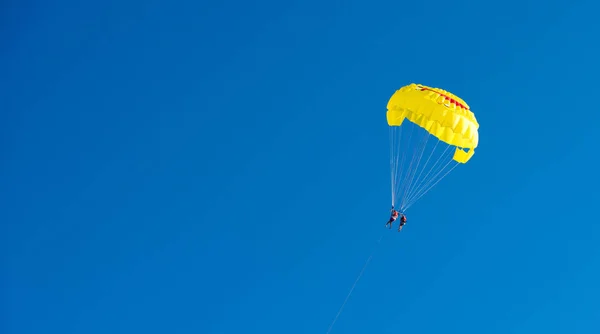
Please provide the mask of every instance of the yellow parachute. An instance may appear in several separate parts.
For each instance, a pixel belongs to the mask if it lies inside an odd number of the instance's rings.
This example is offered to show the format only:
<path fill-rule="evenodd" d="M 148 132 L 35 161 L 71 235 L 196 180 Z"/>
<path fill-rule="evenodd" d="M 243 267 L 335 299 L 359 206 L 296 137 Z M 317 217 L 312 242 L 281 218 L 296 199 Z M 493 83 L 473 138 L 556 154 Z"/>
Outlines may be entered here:
<path fill-rule="evenodd" d="M 410 84 L 396 91 L 387 103 L 387 121 L 390 128 L 390 162 L 392 182 L 392 204 L 404 212 L 455 168 L 459 164 L 463 164 L 469 161 L 474 153 L 479 141 L 479 125 L 474 114 L 465 101 L 451 93 L 441 89 L 417 84 Z M 445 149 L 441 155 L 436 153 L 437 148 Z M 423 156 L 428 156 L 422 165 Z M 434 137 L 433 141 L 429 142 L 430 137 Z M 451 147 L 450 155 L 446 154 Z"/>

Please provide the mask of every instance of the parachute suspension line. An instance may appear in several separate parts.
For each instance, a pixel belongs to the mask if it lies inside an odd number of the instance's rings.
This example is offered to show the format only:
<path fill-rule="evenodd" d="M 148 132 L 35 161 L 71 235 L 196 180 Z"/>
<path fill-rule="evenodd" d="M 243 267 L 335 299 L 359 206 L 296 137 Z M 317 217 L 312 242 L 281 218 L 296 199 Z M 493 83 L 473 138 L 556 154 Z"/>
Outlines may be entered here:
<path fill-rule="evenodd" d="M 421 176 L 423 173 L 430 160 L 438 145 L 441 141 L 440 140 L 436 138 L 437 139 L 435 144 L 429 155 L 418 176 L 417 175 L 417 180 L 414 186 L 415 187 L 410 188 L 408 192 L 408 198 L 411 199 L 412 195 L 417 188 L 418 190 L 418 185 L 420 185 L 422 181 Z"/>
<path fill-rule="evenodd" d="M 449 161 L 443 169 L 439 171 L 433 179 L 432 177 L 432 181 L 438 175 L 445 170 L 445 169 L 448 165 L 452 165 L 452 167 L 441 177 L 431 185 L 425 190 L 423 191 L 411 201 L 407 207 L 407 209 L 411 206 L 416 202 L 428 192 L 443 179 L 459 165 L 459 163 L 455 161 Z"/>
<path fill-rule="evenodd" d="M 404 169 L 405 162 L 408 163 L 407 158 L 408 154 L 406 153 L 412 145 L 411 146 L 411 141 L 415 128 L 412 126 L 407 140 L 402 139 L 402 127 L 392 127 L 394 132 L 396 128 L 400 135 L 394 140 L 399 143 L 394 154 L 396 158 L 395 161 L 395 173 L 396 177 L 394 186 L 395 198 L 397 200 L 403 187 L 406 178 L 409 172 L 407 171 L 403 173 Z M 397 208 L 400 204 L 395 201 L 395 205 Z M 401 164 L 398 164 L 399 159 Z M 400 156 L 402 159 L 400 160 Z"/>
<path fill-rule="evenodd" d="M 430 176 L 435 169 L 437 171 L 436 166 L 441 163 L 446 160 L 445 156 L 451 146 L 446 146 L 446 148 L 431 167 L 425 175 L 421 180 L 417 182 L 416 186 L 411 191 L 407 198 L 409 198 L 408 202 L 410 202 L 414 199 L 415 193 L 420 193 L 423 189 L 431 180 L 427 178 Z M 431 156 L 433 153 L 440 141 L 438 140 L 432 151 Z M 433 172 L 433 175 L 437 175 L 438 172 Z M 426 169 L 423 168 L 422 172 Z"/>
<path fill-rule="evenodd" d="M 392 203 L 401 213 L 405 213 L 411 206 L 425 195 L 459 164 L 453 160 L 454 147 L 443 142 L 435 137 L 431 140 L 432 134 L 416 124 L 406 120 L 401 126 L 390 126 L 390 162 L 392 189 Z M 403 131 L 404 127 L 411 127 Z"/>
<path fill-rule="evenodd" d="M 393 148 L 394 138 L 392 129 L 390 126 L 389 131 L 389 136 L 390 146 L 389 144 L 390 150 L 389 154 L 390 162 L 390 168 L 391 196 L 391 200 L 393 206 L 394 204 L 394 199 L 395 201 L 394 194 L 394 183 L 393 154 L 394 146 Z"/>
<path fill-rule="evenodd" d="M 398 205 L 399 188 L 401 187 L 404 176 L 404 169 L 403 167 L 406 159 L 405 150 L 411 146 L 409 140 L 412 136 L 412 131 L 408 132 L 403 136 L 403 127 L 390 127 L 391 131 L 395 134 L 392 145 L 395 147 L 393 154 L 394 157 L 393 162 L 394 166 L 393 170 L 394 174 L 394 182 L 393 186 L 394 196 L 394 201 L 393 205 L 397 207 Z"/>
<path fill-rule="evenodd" d="M 397 141 L 397 137 L 401 138 L 402 130 L 400 127 L 399 131 L 399 135 L 397 136 L 393 126 L 389 128 L 390 142 L 390 162 L 391 184 L 391 189 L 392 205 L 394 205 L 396 197 L 395 194 L 395 185 L 397 181 L 398 163 L 398 154 L 395 154 L 397 149 L 398 150 L 400 149 L 396 147 L 401 145 L 396 145 Z"/>
<path fill-rule="evenodd" d="M 427 133 L 421 141 L 419 148 L 415 152 L 413 156 L 413 162 L 417 162 L 415 168 L 409 168 L 410 172 L 410 175 L 403 191 L 403 196 L 401 204 L 401 209 L 405 204 L 407 199 L 407 195 L 414 181 L 415 176 L 418 171 L 419 166 L 428 141 L 432 134 Z M 418 154 L 418 159 L 417 157 Z"/>
<path fill-rule="evenodd" d="M 363 274 L 368 265 L 372 259 L 374 254 L 384 235 L 383 233 L 378 240 L 370 255 L 364 264 L 362 268 L 350 289 L 344 301 L 338 311 L 335 317 L 331 323 L 326 333 L 329 334 L 337 320 L 341 314 L 352 293 Z"/>
<path fill-rule="evenodd" d="M 404 162 L 405 160 L 408 165 L 408 168 L 405 168 L 406 170 L 402 179 L 401 183 L 398 188 L 399 192 L 403 194 L 409 179 L 411 173 L 415 158 L 415 154 L 410 154 L 410 150 L 412 147 L 412 151 L 415 152 L 414 144 L 412 144 L 412 137 L 418 137 L 419 133 L 417 132 L 416 136 L 413 136 L 414 134 L 415 127 L 412 127 L 411 131 L 411 135 L 406 143 L 406 147 L 402 153 Z M 398 206 L 400 207 L 402 206 L 402 202 L 400 202 Z M 401 201 L 405 197 L 403 195 Z M 410 157 L 410 164 L 408 161 Z"/>
<path fill-rule="evenodd" d="M 428 177 L 435 169 L 439 165 L 439 161 L 431 167 L 430 165 L 433 160 L 433 155 L 440 141 L 434 137 L 436 141 L 430 140 L 432 136 L 429 132 L 417 125 L 407 120 L 400 126 L 390 126 L 390 137 L 393 157 L 390 162 L 392 171 L 393 204 L 400 212 L 404 212 L 413 195 L 420 190 L 423 185 L 428 181 Z M 403 134 L 403 127 L 410 127 L 410 129 L 405 129 Z M 438 153 L 436 158 L 441 158 Z M 433 170 L 425 170 L 429 168 Z"/>
<path fill-rule="evenodd" d="M 395 205 L 396 199 L 396 185 L 398 181 L 398 165 L 399 155 L 396 153 L 400 151 L 400 147 L 403 142 L 401 140 L 402 136 L 401 130 L 397 131 L 394 127 L 389 127 L 390 137 L 390 169 L 392 180 L 391 188 L 392 194 L 392 205 Z"/>
<path fill-rule="evenodd" d="M 406 187 L 408 183 L 413 170 L 413 166 L 415 161 L 415 154 L 413 153 L 411 156 L 410 162 L 407 167 L 406 170 L 405 175 L 402 182 L 401 187 L 399 187 L 399 190 L 402 195 L 400 200 L 399 207 L 401 208 L 403 204 L 403 201 L 405 197 Z M 417 148 L 413 148 L 413 152 L 415 152 L 416 152 Z"/>

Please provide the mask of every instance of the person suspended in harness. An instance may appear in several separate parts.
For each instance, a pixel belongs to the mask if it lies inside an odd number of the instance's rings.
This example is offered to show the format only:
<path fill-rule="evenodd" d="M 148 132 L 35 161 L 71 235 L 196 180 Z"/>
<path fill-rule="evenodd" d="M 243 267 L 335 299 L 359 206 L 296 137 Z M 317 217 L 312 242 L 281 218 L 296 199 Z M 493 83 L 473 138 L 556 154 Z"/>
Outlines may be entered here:
<path fill-rule="evenodd" d="M 389 224 L 389 229 L 393 228 L 392 227 L 393 222 L 398 218 L 399 214 L 394 208 L 394 206 L 392 206 L 390 219 L 389 220 L 386 224 L 385 226 L 387 227 Z"/>
<path fill-rule="evenodd" d="M 406 223 L 407 219 L 405 215 L 403 214 L 402 214 L 400 219 L 400 223 L 398 228 L 398 232 L 400 232 L 402 228 Z"/>

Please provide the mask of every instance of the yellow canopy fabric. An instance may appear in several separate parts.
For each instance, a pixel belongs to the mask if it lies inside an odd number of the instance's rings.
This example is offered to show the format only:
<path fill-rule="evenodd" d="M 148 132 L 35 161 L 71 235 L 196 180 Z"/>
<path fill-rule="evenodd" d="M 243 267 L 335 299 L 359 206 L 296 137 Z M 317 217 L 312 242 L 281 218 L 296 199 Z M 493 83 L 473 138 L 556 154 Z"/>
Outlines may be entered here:
<path fill-rule="evenodd" d="M 419 126 L 440 140 L 452 146 L 457 146 L 453 159 L 460 163 L 465 163 L 474 155 L 474 150 L 478 145 L 479 136 L 478 132 L 479 126 L 474 114 L 463 100 L 451 93 L 444 90 L 413 83 L 397 90 L 389 100 L 387 106 L 387 121 L 389 126 L 401 126 L 405 119 Z"/>

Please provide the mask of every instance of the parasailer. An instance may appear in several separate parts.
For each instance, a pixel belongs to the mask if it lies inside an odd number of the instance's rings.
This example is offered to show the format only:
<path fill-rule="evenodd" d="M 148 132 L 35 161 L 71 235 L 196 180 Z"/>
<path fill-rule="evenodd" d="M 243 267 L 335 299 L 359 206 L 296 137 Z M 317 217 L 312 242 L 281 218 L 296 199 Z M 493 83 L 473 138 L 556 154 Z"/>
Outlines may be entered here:
<path fill-rule="evenodd" d="M 406 224 L 407 220 L 406 216 L 403 214 L 402 214 L 400 219 L 400 223 L 398 228 L 398 232 L 400 232 L 401 231 L 403 226 Z"/>
<path fill-rule="evenodd" d="M 398 218 L 399 213 L 394 208 L 394 206 L 392 206 L 391 213 L 391 215 L 388 222 L 386 224 L 386 228 L 389 224 L 389 229 L 393 228 L 392 227 L 393 222 Z"/>

